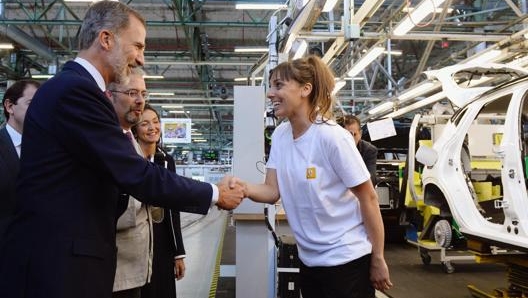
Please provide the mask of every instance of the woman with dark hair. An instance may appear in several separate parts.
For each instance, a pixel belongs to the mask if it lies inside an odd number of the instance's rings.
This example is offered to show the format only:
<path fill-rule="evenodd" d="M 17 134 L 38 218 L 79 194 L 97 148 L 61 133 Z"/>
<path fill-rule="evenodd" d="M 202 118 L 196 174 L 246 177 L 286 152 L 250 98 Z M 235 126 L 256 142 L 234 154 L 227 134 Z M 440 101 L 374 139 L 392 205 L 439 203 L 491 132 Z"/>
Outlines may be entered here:
<path fill-rule="evenodd" d="M 185 271 L 185 266 L 184 261 L 185 253 L 180 224 L 180 214 L 179 212 L 157 207 L 152 207 L 151 212 L 153 224 L 153 235 L 154 247 L 151 282 L 142 287 L 141 298 L 175 298 L 176 294 L 175 279 L 179 280 L 184 277 Z M 175 171 L 175 163 L 172 157 L 160 147 L 161 132 L 160 118 L 157 111 L 152 107 L 147 104 L 144 109 L 142 116 L 142 121 L 137 124 L 132 130 L 144 154 L 145 158 L 172 171 Z"/>

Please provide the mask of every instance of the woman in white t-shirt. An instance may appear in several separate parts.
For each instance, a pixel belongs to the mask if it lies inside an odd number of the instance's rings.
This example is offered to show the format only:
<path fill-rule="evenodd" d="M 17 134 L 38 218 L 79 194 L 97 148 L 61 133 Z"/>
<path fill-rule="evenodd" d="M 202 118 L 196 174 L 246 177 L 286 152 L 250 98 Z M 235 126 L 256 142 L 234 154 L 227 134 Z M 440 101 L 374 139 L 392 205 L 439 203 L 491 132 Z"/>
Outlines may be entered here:
<path fill-rule="evenodd" d="M 280 197 L 297 243 L 301 263 L 300 274 L 300 286 L 303 298 L 370 298 L 375 296 L 375 290 L 386 290 L 392 286 L 384 256 L 384 230 L 376 192 L 370 180 L 370 176 L 350 134 L 332 120 L 332 102 L 331 93 L 335 85 L 333 74 L 319 57 L 310 56 L 280 64 L 270 72 L 270 86 L 267 96 L 271 100 L 276 117 L 289 119 L 277 127 L 272 135 L 271 150 L 264 184 L 250 184 L 236 179 L 232 180 L 244 185 L 247 197 L 257 202 L 275 203 Z"/>

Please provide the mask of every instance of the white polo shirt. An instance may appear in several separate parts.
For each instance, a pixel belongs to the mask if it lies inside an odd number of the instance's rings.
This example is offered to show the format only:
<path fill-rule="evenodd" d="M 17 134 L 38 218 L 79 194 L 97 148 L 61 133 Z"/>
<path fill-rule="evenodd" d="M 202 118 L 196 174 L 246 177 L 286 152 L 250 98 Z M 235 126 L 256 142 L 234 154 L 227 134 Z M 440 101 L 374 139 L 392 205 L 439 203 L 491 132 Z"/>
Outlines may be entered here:
<path fill-rule="evenodd" d="M 370 253 L 373 247 L 368 240 L 357 199 L 349 189 L 370 179 L 370 175 L 361 157 L 349 132 L 333 122 L 329 124 L 314 124 L 300 137 L 294 140 L 290 123 L 286 122 L 277 127 L 272 136 L 272 145 L 267 168 L 276 169 L 280 195 L 288 220 L 296 239 L 300 258 L 306 266 L 332 266 L 344 264 Z"/>

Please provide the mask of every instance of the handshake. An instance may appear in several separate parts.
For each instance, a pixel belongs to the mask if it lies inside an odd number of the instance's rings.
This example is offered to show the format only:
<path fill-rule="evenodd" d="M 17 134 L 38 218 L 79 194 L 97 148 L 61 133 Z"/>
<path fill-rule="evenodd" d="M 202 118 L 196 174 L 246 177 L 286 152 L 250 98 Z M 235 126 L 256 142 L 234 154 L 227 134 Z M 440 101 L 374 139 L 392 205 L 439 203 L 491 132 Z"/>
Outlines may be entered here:
<path fill-rule="evenodd" d="M 218 200 L 216 204 L 218 208 L 226 210 L 231 210 L 236 208 L 242 202 L 243 198 L 247 196 L 247 185 L 238 178 L 231 176 L 226 175 L 217 185 L 219 191 L 219 195 Z"/>

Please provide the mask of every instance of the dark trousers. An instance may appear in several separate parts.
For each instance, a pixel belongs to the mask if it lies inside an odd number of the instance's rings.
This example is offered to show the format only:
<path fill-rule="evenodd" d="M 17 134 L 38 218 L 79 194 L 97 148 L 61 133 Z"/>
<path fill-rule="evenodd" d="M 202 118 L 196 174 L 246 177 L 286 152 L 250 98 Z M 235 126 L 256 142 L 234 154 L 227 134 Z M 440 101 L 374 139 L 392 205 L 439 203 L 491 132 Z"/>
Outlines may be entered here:
<path fill-rule="evenodd" d="M 371 255 L 369 254 L 345 264 L 331 267 L 308 267 L 301 263 L 300 270 L 300 287 L 303 298 L 375 298 L 375 291 L 370 280 L 370 261 Z"/>
<path fill-rule="evenodd" d="M 112 298 L 140 298 L 141 296 L 141 288 L 134 288 L 130 289 L 114 292 L 112 294 Z"/>

